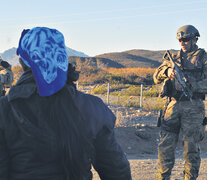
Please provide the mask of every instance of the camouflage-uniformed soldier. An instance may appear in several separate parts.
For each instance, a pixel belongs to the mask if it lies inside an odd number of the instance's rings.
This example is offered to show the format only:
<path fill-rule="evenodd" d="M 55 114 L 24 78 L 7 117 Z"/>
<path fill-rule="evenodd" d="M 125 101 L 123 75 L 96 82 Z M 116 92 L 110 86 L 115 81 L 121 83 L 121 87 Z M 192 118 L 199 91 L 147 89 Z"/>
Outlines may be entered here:
<path fill-rule="evenodd" d="M 159 169 L 158 179 L 168 180 L 170 179 L 171 171 L 174 165 L 175 159 L 175 155 L 174 155 L 177 144 L 180 130 L 182 132 L 183 136 L 182 136 L 184 144 L 184 151 L 183 155 L 185 162 L 185 168 L 184 172 L 185 176 L 185 180 L 195 180 L 198 176 L 201 159 L 200 158 L 200 152 L 199 143 L 204 137 L 204 127 L 202 123 L 205 116 L 205 109 L 203 101 L 207 92 L 207 55 L 205 50 L 201 49 L 196 45 L 198 38 L 200 35 L 197 29 L 191 25 L 185 25 L 178 29 L 177 34 L 177 38 L 182 49 L 177 53 L 173 54 L 173 58 L 175 62 L 180 68 L 188 80 L 187 83 L 193 93 L 193 97 L 191 102 L 185 95 L 184 97 L 181 87 L 175 78 L 175 72 L 171 67 L 171 63 L 165 59 L 163 63 L 156 71 L 153 78 L 155 83 L 168 82 L 167 84 L 171 86 L 168 89 L 167 96 L 169 96 L 170 101 L 166 109 L 163 120 L 162 120 L 160 136 L 160 142 L 158 146 L 158 171 Z"/>
<path fill-rule="evenodd" d="M 12 82 L 13 82 L 13 73 L 11 69 L 11 65 L 6 61 L 3 60 L 1 56 L 0 57 L 0 96 L 4 96 L 6 91 L 5 92 L 5 87 L 10 87 Z"/>

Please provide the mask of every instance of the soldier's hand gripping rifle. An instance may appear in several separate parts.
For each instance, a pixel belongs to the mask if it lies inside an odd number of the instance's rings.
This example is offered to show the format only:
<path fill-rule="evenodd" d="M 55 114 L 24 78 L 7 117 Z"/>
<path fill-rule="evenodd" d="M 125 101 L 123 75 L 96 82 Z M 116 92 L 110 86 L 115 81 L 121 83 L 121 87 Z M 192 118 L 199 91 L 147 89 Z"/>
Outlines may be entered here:
<path fill-rule="evenodd" d="M 170 52 L 167 50 L 164 56 L 165 59 L 169 59 L 170 61 L 175 74 L 175 77 L 179 84 L 181 85 L 183 94 L 184 95 L 192 102 L 192 98 L 193 94 L 191 90 L 186 83 L 187 81 L 187 80 L 183 73 L 180 69 L 179 67 L 174 61 L 172 57 Z"/>

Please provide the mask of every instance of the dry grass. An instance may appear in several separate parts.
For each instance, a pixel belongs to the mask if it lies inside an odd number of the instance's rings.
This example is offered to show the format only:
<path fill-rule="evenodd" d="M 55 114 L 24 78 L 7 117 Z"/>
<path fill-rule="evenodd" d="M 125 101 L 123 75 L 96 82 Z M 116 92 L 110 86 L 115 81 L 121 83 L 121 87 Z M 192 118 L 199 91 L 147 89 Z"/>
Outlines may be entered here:
<path fill-rule="evenodd" d="M 134 68 L 111 68 L 103 69 L 109 73 L 113 74 L 114 75 L 122 75 L 126 74 L 131 75 L 135 75 L 143 77 L 145 77 L 149 74 L 151 75 L 155 72 L 155 68 L 136 68 L 138 67 Z"/>
<path fill-rule="evenodd" d="M 12 66 L 12 71 L 14 75 L 14 80 L 12 84 L 13 85 L 15 85 L 17 81 L 23 73 L 23 70 L 21 66 L 19 65 L 15 66 Z"/>

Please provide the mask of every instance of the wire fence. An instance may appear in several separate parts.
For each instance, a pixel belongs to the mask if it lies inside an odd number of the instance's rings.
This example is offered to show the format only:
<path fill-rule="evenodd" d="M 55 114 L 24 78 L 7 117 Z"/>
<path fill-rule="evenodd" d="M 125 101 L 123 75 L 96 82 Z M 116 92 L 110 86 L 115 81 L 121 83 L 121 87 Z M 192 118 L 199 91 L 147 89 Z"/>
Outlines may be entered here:
<path fill-rule="evenodd" d="M 154 91 L 156 91 L 153 95 L 154 89 L 152 92 L 152 85 L 142 85 L 144 84 L 136 85 L 131 85 L 111 84 L 110 83 L 99 85 L 88 85 L 77 83 L 77 89 L 84 92 L 91 94 L 93 94 L 99 97 L 108 105 L 120 106 L 135 107 L 141 109 L 151 110 L 152 109 L 158 110 L 162 106 L 161 103 L 163 102 L 158 102 L 159 106 L 155 105 L 157 102 L 157 97 L 160 91 L 156 90 Z M 99 88 L 99 92 L 95 91 Z"/>
<path fill-rule="evenodd" d="M 77 83 L 77 89 L 84 92 L 100 97 L 108 106 L 132 107 L 133 107 L 137 108 L 141 110 L 152 111 L 158 112 L 161 109 L 163 109 L 166 102 L 166 98 L 162 98 L 158 97 L 161 89 L 160 85 L 159 87 L 155 86 L 154 90 L 153 87 L 155 85 L 144 85 L 142 84 L 138 85 L 120 86 L 120 84 L 114 84 L 110 83 L 99 85 L 101 84 L 93 85 L 89 85 Z M 102 91 L 103 89 L 105 90 L 100 93 L 94 93 L 94 89 L 97 89 L 98 87 L 102 87 Z M 205 99 L 204 101 L 206 114 L 207 114 L 207 102 Z M 120 87 L 118 88 L 113 88 L 115 87 Z M 134 87 L 135 88 L 130 88 L 130 87 Z M 131 91 L 133 92 L 128 92 Z"/>

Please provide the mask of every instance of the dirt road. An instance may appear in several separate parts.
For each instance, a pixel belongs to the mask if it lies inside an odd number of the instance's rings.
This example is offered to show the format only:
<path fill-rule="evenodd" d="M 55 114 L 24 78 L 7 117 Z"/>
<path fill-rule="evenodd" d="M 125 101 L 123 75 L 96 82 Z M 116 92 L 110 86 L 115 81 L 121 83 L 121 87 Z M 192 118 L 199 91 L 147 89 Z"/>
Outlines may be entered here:
<path fill-rule="evenodd" d="M 151 157 L 147 158 L 139 159 L 129 159 L 131 170 L 133 180 L 156 180 L 157 166 L 157 159 L 154 159 Z M 171 179 L 174 180 L 183 180 L 183 170 L 184 164 L 182 159 L 181 158 L 177 158 L 175 164 L 175 166 L 172 172 Z M 206 180 L 207 178 L 207 158 L 202 158 L 202 159 L 199 176 L 197 179 L 198 180 Z M 93 180 L 100 180 L 98 174 L 94 171 L 93 170 L 94 176 Z"/>

